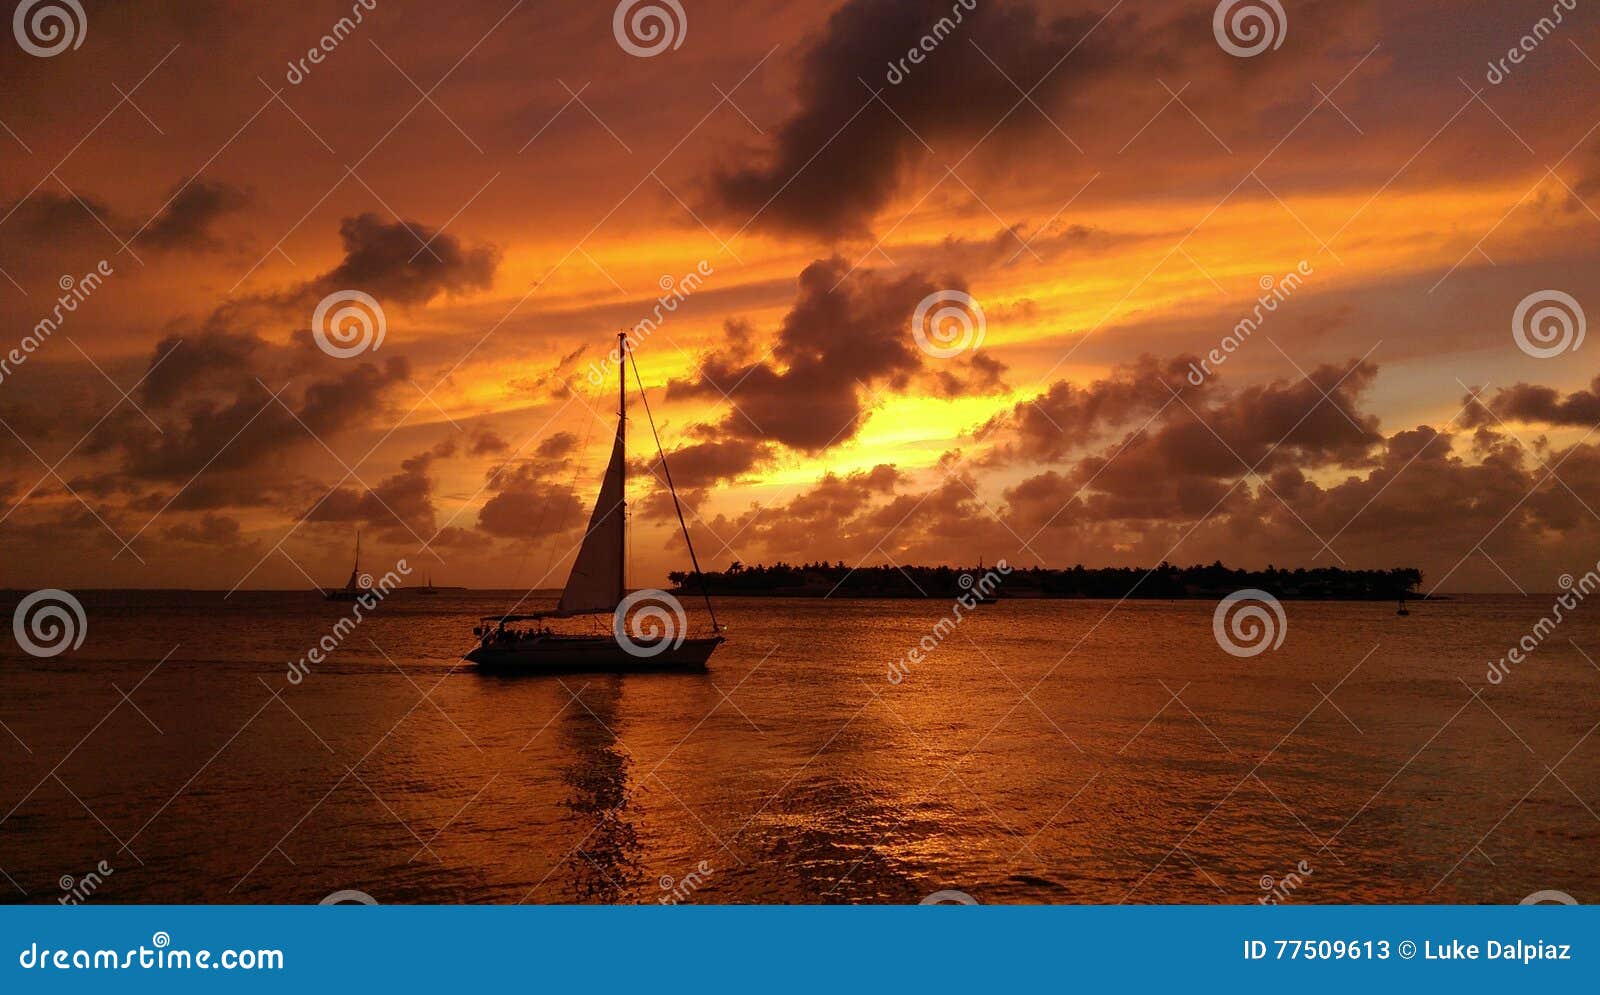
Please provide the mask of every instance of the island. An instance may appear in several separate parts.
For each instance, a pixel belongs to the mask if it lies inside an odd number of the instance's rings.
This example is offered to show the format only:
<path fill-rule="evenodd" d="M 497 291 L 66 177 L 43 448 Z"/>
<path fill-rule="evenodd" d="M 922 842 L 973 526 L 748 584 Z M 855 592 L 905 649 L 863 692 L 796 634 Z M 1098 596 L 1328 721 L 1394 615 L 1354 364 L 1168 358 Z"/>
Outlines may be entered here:
<path fill-rule="evenodd" d="M 997 598 L 1078 598 L 1215 599 L 1242 589 L 1259 589 L 1285 600 L 1404 600 L 1416 596 L 1424 575 L 1412 567 L 1356 570 L 1332 567 L 1281 569 L 1271 565 L 1259 570 L 1229 568 L 1221 562 L 1183 567 L 1164 562 L 1153 569 L 1136 567 L 1061 568 L 992 566 L 847 566 L 844 562 L 826 563 L 747 565 L 736 561 L 723 571 L 674 571 L 668 575 L 676 594 L 794 598 L 954 598 L 966 592 L 988 575 L 993 577 L 981 587 Z"/>

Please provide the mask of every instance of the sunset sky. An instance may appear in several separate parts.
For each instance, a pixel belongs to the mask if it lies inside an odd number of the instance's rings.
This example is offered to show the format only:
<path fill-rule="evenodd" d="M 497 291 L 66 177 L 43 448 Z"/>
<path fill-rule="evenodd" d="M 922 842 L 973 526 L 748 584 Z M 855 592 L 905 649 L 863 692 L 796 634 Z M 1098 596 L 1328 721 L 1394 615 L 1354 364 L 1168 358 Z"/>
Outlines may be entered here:
<path fill-rule="evenodd" d="M 1600 11 L 1550 0 L 1475 3 L 1282 0 L 1282 21 L 1266 9 L 1275 46 L 1235 55 L 1219 40 L 1214 2 L 811 2 L 655 4 L 675 42 L 650 55 L 612 2 L 84 3 L 77 48 L 36 56 L 11 37 L 0 46 L 0 294 L 6 354 L 55 312 L 64 277 L 110 272 L 0 383 L 0 586 L 286 588 L 342 584 L 358 527 L 370 570 L 404 557 L 443 586 L 559 587 L 585 523 L 614 430 L 616 381 L 605 354 L 689 274 L 705 274 L 641 341 L 636 356 L 703 565 L 832 559 L 855 563 L 1180 564 L 1416 566 L 1445 591 L 1547 591 L 1600 557 L 1600 343 L 1523 349 L 1513 331 L 1521 302 L 1557 290 L 1600 315 Z M 636 394 L 630 420 L 632 584 L 655 585 L 687 561 Z M 343 358 L 318 347 L 312 324 L 319 301 L 348 290 L 370 295 L 384 312 L 382 345 Z M 971 295 L 967 341 L 912 334 L 918 304 L 943 291 Z M 1190 372 L 1274 291 L 1283 299 L 1209 376 Z M 354 24 L 317 62 L 299 64 L 343 16 Z M 1534 307 L 1522 343 L 1551 343 Z"/>

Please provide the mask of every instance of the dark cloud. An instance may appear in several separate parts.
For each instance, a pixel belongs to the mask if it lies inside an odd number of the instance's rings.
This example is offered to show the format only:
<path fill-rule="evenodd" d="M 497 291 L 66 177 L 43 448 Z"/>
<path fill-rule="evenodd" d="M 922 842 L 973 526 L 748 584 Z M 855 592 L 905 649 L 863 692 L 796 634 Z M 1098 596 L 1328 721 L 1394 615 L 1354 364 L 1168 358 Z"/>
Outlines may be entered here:
<path fill-rule="evenodd" d="M 127 406 L 113 410 L 84 442 L 79 452 L 118 461 L 106 476 L 181 487 L 174 508 L 258 506 L 291 496 L 302 487 L 298 478 L 285 470 L 288 454 L 305 449 L 318 449 L 372 423 L 389 410 L 389 392 L 410 379 L 410 364 L 403 356 L 391 356 L 379 363 L 339 364 L 319 375 L 292 374 L 298 360 L 294 351 L 273 346 L 253 334 L 211 327 L 187 336 L 173 336 L 160 342 L 152 353 L 141 395 L 143 412 L 158 420 L 159 430 Z M 147 500 L 160 508 L 167 499 L 156 493 Z"/>
<path fill-rule="evenodd" d="M 1012 113 L 1020 96 L 1006 75 L 1033 89 L 1032 98 L 1047 109 L 1058 107 L 1073 84 L 1119 55 L 1116 32 L 1108 32 L 1064 63 L 1062 57 L 1100 18 L 1086 12 L 1047 20 L 1031 4 L 974 2 L 970 8 L 945 0 L 850 0 L 832 14 L 822 34 L 803 57 L 796 89 L 800 107 L 781 125 L 762 164 L 719 172 L 712 181 L 714 206 L 742 223 L 759 212 L 761 225 L 831 238 L 864 235 L 875 214 L 890 202 L 913 163 L 927 156 L 924 141 L 937 147 L 950 138 L 971 144 L 993 128 L 992 143 L 1049 129 L 1051 125 L 1031 107 Z M 926 35 L 942 39 L 918 64 L 902 62 Z M 871 91 L 882 91 L 880 103 Z"/>
<path fill-rule="evenodd" d="M 241 526 L 236 519 L 207 512 L 196 521 L 185 521 L 166 528 L 163 533 L 168 539 L 212 547 L 232 548 L 241 545 Z"/>
<path fill-rule="evenodd" d="M 510 449 L 509 444 L 492 429 L 483 429 L 473 437 L 469 452 L 474 456 L 500 454 Z"/>
<path fill-rule="evenodd" d="M 1092 443 L 1104 432 L 1124 425 L 1137 418 L 1146 418 L 1176 404 L 1175 397 L 1200 392 L 1186 378 L 1192 357 L 1185 356 L 1163 363 L 1146 354 L 1131 363 L 1117 366 L 1108 377 L 1083 386 L 1067 380 L 1057 381 L 1044 392 L 987 421 L 978 431 L 978 436 L 995 443 L 985 462 L 993 465 L 1018 460 L 1053 462 Z"/>
<path fill-rule="evenodd" d="M 1357 402 L 1378 374 L 1375 364 L 1357 361 L 1348 367 L 1321 366 L 1304 379 L 1250 386 L 1233 393 L 1210 397 L 1208 404 L 1185 398 L 1170 405 L 1159 419 L 1097 453 L 1078 460 L 1061 479 L 1078 503 L 1075 514 L 1101 520 L 1179 519 L 1199 516 L 1226 499 L 1238 478 L 1252 471 L 1265 475 L 1283 467 L 1314 469 L 1371 465 L 1373 449 L 1383 443 L 1376 416 L 1361 411 Z"/>
<path fill-rule="evenodd" d="M 579 440 L 574 433 L 563 431 L 554 433 L 540 441 L 535 450 L 535 456 L 542 459 L 553 460 L 571 455 L 577 450 Z"/>
<path fill-rule="evenodd" d="M 920 272 L 896 277 L 850 267 L 842 258 L 814 261 L 800 274 L 796 302 L 782 320 L 769 357 L 750 360 L 752 352 L 742 326 L 734 325 L 729 350 L 707 356 L 695 378 L 669 383 L 669 396 L 722 400 L 726 395 L 734 406 L 714 430 L 716 437 L 774 441 L 811 454 L 856 436 L 867 408 L 862 397 L 868 390 L 905 390 L 920 376 L 941 384 L 947 395 L 987 389 L 1003 368 L 988 362 L 948 361 L 934 368 L 912 338 L 911 318 L 920 301 L 942 289 L 964 290 L 963 282 L 953 277 L 940 286 Z"/>
<path fill-rule="evenodd" d="M 73 244 L 99 237 L 110 238 L 103 227 L 95 220 L 96 216 L 115 227 L 112 223 L 116 216 L 110 205 L 91 194 L 81 194 L 81 200 L 69 194 L 39 189 L 25 199 L 7 206 L 6 211 L 10 216 L 0 231 L 10 230 L 5 244 L 8 249 L 22 250 L 30 245 Z"/>
<path fill-rule="evenodd" d="M 680 489 L 698 489 L 725 481 L 733 481 L 771 463 L 774 457 L 773 447 L 769 444 L 742 439 L 707 441 L 684 446 L 667 454 L 666 465 L 670 471 L 673 483 Z M 665 476 L 659 459 L 641 464 L 640 471 L 664 482 Z"/>
<path fill-rule="evenodd" d="M 306 521 L 361 523 L 387 529 L 389 536 L 398 540 L 407 539 L 428 541 L 436 530 L 436 513 L 432 500 L 434 481 L 429 471 L 433 462 L 452 450 L 437 447 L 433 450 L 403 460 L 398 473 L 386 478 L 370 489 L 342 487 L 328 495 L 305 514 Z"/>
<path fill-rule="evenodd" d="M 199 180 L 185 182 L 156 217 L 145 228 L 140 236 L 140 242 L 162 249 L 180 249 L 194 251 L 208 251 L 220 248 L 222 243 L 212 232 L 213 223 L 222 216 L 245 206 L 250 198 L 242 191 L 225 183 Z"/>
<path fill-rule="evenodd" d="M 372 212 L 344 219 L 339 229 L 346 256 L 339 265 L 316 280 L 313 286 L 317 293 L 348 289 L 362 290 L 383 302 L 422 305 L 443 294 L 458 295 L 490 287 L 500 258 L 498 250 L 488 246 L 467 247 L 456 237 L 411 221 L 386 223 Z"/>
<path fill-rule="evenodd" d="M 530 540 L 544 540 L 556 534 L 566 534 L 583 511 L 580 501 L 570 490 L 552 481 L 524 481 L 514 482 L 491 497 L 478 513 L 478 528 L 492 536 Z"/>
<path fill-rule="evenodd" d="M 158 342 L 152 352 L 152 359 L 140 389 L 145 406 L 162 409 L 193 393 L 208 391 L 222 385 L 236 388 L 244 375 L 257 368 L 257 358 L 271 350 L 265 342 L 253 334 L 231 332 L 215 322 L 210 327 L 185 335 L 170 335 Z"/>
<path fill-rule="evenodd" d="M 214 221 L 245 206 L 250 200 L 244 192 L 226 182 L 198 180 L 179 185 L 155 217 L 148 219 L 120 209 L 92 192 L 60 193 L 39 189 L 23 200 L 7 206 L 1 214 L 10 214 L 0 232 L 0 248 L 34 256 L 101 247 L 108 258 L 121 250 L 116 239 L 132 239 L 137 232 L 138 249 L 212 251 L 223 245 L 212 232 Z"/>
<path fill-rule="evenodd" d="M 1469 426 L 1492 425 L 1502 421 L 1561 426 L 1591 427 L 1600 423 L 1600 377 L 1596 377 L 1588 388 L 1564 395 L 1549 386 L 1521 383 L 1498 390 L 1487 400 L 1469 393 L 1462 402 L 1467 408 L 1462 417 L 1463 422 Z"/>
<path fill-rule="evenodd" d="M 739 536 L 740 546 L 758 547 L 773 555 L 813 559 L 820 549 L 832 553 L 867 542 L 869 547 L 882 537 L 883 528 L 874 516 L 876 503 L 892 496 L 904 477 L 891 465 L 880 465 L 869 471 L 859 471 L 844 475 L 827 473 L 812 487 L 781 506 L 752 509 L 732 521 L 721 516 L 702 528 L 690 525 L 698 548 L 708 551 L 708 560 L 724 554 L 720 536 Z"/>
<path fill-rule="evenodd" d="M 480 510 L 477 523 L 479 529 L 492 536 L 519 539 L 544 539 L 569 533 L 582 525 L 583 503 L 572 489 L 568 472 L 577 444 L 576 436 L 562 432 L 543 439 L 532 457 L 493 468 L 488 472 L 485 487 L 492 495 Z"/>

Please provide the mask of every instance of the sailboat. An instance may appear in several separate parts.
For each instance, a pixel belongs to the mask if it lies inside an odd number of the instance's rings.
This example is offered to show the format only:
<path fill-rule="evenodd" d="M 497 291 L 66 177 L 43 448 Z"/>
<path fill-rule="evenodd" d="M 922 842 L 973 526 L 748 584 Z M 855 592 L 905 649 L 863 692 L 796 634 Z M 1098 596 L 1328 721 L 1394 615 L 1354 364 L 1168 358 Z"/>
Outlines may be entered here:
<path fill-rule="evenodd" d="M 995 604 L 999 600 L 994 594 L 984 590 L 978 582 L 985 574 L 985 567 L 981 555 L 978 560 L 978 564 L 975 572 L 962 576 L 969 586 L 964 589 L 970 592 L 970 596 L 979 604 Z"/>
<path fill-rule="evenodd" d="M 641 638 L 626 629 L 626 610 L 649 591 L 628 595 L 625 582 L 627 540 L 626 501 L 626 369 L 632 358 L 626 333 L 620 333 L 617 354 L 619 367 L 619 411 L 615 441 L 588 526 L 559 601 L 554 611 L 483 617 L 474 631 L 480 644 L 465 656 L 483 672 L 508 673 L 701 671 L 724 638 L 707 590 L 704 599 L 711 619 L 712 635 L 690 637 L 682 610 L 670 594 L 657 594 L 675 609 L 655 631 Z M 636 380 L 696 576 L 701 573 L 643 389 L 636 362 L 632 362 Z M 611 614 L 610 631 L 604 634 L 570 634 L 553 631 L 547 620 Z"/>
<path fill-rule="evenodd" d="M 360 545 L 360 532 L 357 530 L 355 558 L 350 576 L 343 588 L 329 590 L 324 592 L 325 599 L 331 601 L 354 601 L 363 594 L 364 590 L 359 583 L 360 575 L 359 567 Z"/>
<path fill-rule="evenodd" d="M 425 586 L 419 589 L 418 593 L 422 595 L 436 595 L 437 591 L 432 582 L 430 573 L 427 578 Z"/>

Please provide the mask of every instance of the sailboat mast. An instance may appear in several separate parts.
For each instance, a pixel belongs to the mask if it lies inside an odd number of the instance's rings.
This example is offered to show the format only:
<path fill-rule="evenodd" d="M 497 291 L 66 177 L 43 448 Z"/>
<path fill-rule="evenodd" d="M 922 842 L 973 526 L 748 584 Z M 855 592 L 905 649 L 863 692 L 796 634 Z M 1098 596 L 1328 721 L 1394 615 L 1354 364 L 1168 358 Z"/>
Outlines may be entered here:
<path fill-rule="evenodd" d="M 698 561 L 671 475 L 666 456 L 654 422 L 647 395 L 635 360 L 632 360 L 635 378 L 640 391 L 642 401 L 657 449 L 664 477 L 673 501 L 675 510 L 695 574 L 701 581 L 702 591 L 714 631 L 721 631 L 710 596 L 709 587 Z"/>
<path fill-rule="evenodd" d="M 626 595 L 627 542 L 626 535 L 626 372 L 629 349 L 626 331 L 619 331 L 618 365 L 619 375 L 619 407 L 618 444 L 623 455 L 620 476 L 621 491 L 618 512 L 622 519 L 623 540 L 618 549 L 619 563 L 618 576 L 621 580 L 619 598 Z"/>

